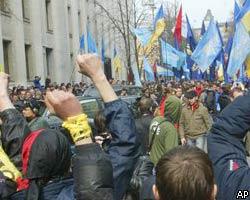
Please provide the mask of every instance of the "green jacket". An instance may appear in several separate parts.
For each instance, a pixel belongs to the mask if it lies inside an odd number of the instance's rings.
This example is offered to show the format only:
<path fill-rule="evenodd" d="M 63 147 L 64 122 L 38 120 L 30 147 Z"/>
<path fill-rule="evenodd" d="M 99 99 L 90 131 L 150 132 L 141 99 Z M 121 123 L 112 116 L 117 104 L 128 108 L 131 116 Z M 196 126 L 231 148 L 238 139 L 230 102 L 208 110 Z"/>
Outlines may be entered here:
<path fill-rule="evenodd" d="M 165 105 L 165 117 L 158 117 L 154 118 L 150 126 L 149 143 L 149 145 L 151 141 L 155 130 L 156 130 L 156 132 L 152 147 L 150 153 L 150 158 L 152 162 L 156 165 L 161 157 L 167 152 L 177 146 L 178 146 L 178 134 L 176 129 L 174 126 L 174 124 L 179 122 L 179 120 L 181 113 L 181 109 L 182 107 L 181 102 L 177 97 L 171 96 L 166 100 Z"/>
<path fill-rule="evenodd" d="M 194 111 L 194 112 L 187 106 L 184 107 L 182 111 L 180 122 L 179 131 L 181 139 L 182 138 L 186 137 L 187 138 L 195 139 L 200 136 L 207 132 L 211 127 L 212 125 L 212 120 L 210 116 L 209 115 L 207 108 L 205 107 L 201 104 L 199 104 L 199 108 Z"/>
<path fill-rule="evenodd" d="M 49 126 L 48 122 L 41 117 L 38 117 L 36 118 L 31 121 L 30 121 L 28 125 L 31 131 L 36 131 L 36 130 L 49 128 Z"/>

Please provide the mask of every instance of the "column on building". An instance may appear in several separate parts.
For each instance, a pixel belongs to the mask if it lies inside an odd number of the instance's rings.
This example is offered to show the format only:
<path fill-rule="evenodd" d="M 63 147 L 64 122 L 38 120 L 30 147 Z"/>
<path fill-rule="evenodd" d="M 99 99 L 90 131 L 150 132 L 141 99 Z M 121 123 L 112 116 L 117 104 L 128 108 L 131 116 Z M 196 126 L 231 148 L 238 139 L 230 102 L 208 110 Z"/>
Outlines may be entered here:
<path fill-rule="evenodd" d="M 54 45 L 53 54 L 54 60 L 53 73 L 53 80 L 59 83 L 64 82 L 69 82 L 72 77 L 73 72 L 74 68 L 71 66 L 70 59 L 70 48 L 69 33 L 69 29 L 67 21 L 68 21 L 68 17 L 67 11 L 68 13 L 68 8 L 67 1 L 65 0 L 60 1 L 60 2 L 51 0 L 52 8 L 53 29 Z"/>
<path fill-rule="evenodd" d="M 82 25 L 83 27 L 82 21 L 83 21 L 81 17 L 82 17 L 82 9 L 81 11 L 80 6 L 81 2 L 78 0 L 71 0 L 72 18 L 72 53 L 71 51 L 72 55 L 71 65 L 75 67 L 76 58 L 79 53 L 80 47 L 80 38 L 82 35 Z M 81 80 L 82 76 L 76 69 L 74 75 L 74 81 L 76 82 L 80 82 Z"/>
<path fill-rule="evenodd" d="M 43 84 L 47 74 L 45 69 L 46 65 L 43 60 L 43 53 L 42 36 L 44 31 L 43 30 L 43 16 L 44 16 L 42 12 L 46 13 L 45 12 L 45 1 L 30 0 L 30 11 L 31 31 L 32 51 L 32 72 L 31 76 L 39 75 L 42 79 Z"/>
<path fill-rule="evenodd" d="M 26 84 L 26 72 L 25 51 L 24 30 L 23 18 L 22 9 L 22 1 L 9 1 L 9 5 L 12 13 L 13 13 L 14 17 L 11 18 L 11 26 L 12 30 L 10 34 L 11 34 L 11 38 L 12 56 L 11 65 L 12 63 L 11 75 L 11 79 L 17 84 L 27 85 Z"/>

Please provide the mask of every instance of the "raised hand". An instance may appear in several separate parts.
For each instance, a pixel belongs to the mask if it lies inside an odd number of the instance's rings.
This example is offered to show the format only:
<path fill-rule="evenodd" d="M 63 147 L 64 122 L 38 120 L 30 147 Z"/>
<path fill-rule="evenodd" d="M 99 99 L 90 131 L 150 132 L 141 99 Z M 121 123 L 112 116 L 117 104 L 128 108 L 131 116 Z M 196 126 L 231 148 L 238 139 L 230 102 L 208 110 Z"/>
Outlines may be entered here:
<path fill-rule="evenodd" d="M 54 113 L 63 120 L 67 120 L 67 118 L 76 116 L 82 114 L 82 108 L 79 101 L 77 99 L 72 93 L 65 92 L 63 91 L 58 91 L 56 90 L 52 92 L 47 92 L 46 95 L 45 101 L 46 105 L 51 112 Z"/>
<path fill-rule="evenodd" d="M 105 76 L 102 68 L 102 64 L 101 60 L 97 55 L 93 54 L 86 54 L 82 55 L 78 55 L 77 59 L 77 63 L 79 67 L 79 72 L 89 77 L 93 80 L 96 78 L 99 78 Z"/>

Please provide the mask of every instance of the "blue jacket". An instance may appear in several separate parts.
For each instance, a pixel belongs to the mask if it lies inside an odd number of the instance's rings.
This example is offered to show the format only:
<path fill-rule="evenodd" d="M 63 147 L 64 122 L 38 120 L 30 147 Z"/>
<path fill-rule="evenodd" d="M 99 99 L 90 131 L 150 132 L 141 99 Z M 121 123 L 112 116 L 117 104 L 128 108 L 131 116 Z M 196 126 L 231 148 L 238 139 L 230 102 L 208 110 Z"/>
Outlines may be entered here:
<path fill-rule="evenodd" d="M 105 104 L 104 114 L 106 118 L 107 127 L 112 136 L 111 142 L 108 148 L 108 153 L 113 166 L 114 188 L 115 192 L 114 196 L 115 200 L 121 200 L 123 196 L 128 188 L 135 164 L 139 155 L 139 145 L 136 138 L 136 131 L 135 122 L 133 116 L 126 103 L 120 100 L 118 100 Z"/>
<path fill-rule="evenodd" d="M 226 107 L 218 117 L 216 123 L 212 127 L 208 139 L 208 151 L 210 159 L 212 160 L 215 174 L 216 182 L 218 186 L 218 193 L 217 200 L 226 200 L 237 199 L 237 197 L 241 197 L 242 193 L 238 190 L 246 190 L 250 191 L 250 172 L 247 161 L 246 156 L 245 149 L 243 145 L 243 139 L 250 128 L 250 93 L 245 96 L 239 97 L 232 103 Z"/>

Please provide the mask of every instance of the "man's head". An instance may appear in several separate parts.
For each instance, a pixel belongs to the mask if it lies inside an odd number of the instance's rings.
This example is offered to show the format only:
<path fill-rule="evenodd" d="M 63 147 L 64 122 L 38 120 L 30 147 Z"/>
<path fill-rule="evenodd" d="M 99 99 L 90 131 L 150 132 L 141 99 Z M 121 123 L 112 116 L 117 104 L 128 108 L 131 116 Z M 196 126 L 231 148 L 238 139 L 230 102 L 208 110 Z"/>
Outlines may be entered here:
<path fill-rule="evenodd" d="M 185 147 L 178 147 L 170 151 L 164 156 L 161 158 L 156 167 L 156 184 L 153 188 L 154 195 L 156 200 L 174 200 L 178 199 L 187 200 L 214 200 L 216 196 L 217 190 L 214 179 L 214 175 L 211 162 L 209 159 L 208 155 L 201 150 L 195 147 L 183 146 Z"/>
<path fill-rule="evenodd" d="M 150 98 L 142 98 L 139 103 L 139 108 L 142 114 L 152 113 L 153 111 L 153 107 L 154 103 L 152 99 Z"/>
<path fill-rule="evenodd" d="M 24 117 L 28 120 L 26 121 L 30 121 L 37 117 L 39 113 L 39 106 L 37 102 L 33 101 L 28 101 L 24 106 L 24 108 L 22 112 Z"/>
<path fill-rule="evenodd" d="M 176 97 L 181 98 L 182 94 L 182 88 L 180 87 L 179 86 L 176 90 L 176 95 L 175 93 Z"/>
<path fill-rule="evenodd" d="M 198 101 L 198 98 L 196 92 L 192 90 L 193 91 L 190 91 L 186 92 L 184 96 L 185 96 L 185 97 L 188 101 L 189 104 L 192 105 Z"/>
<path fill-rule="evenodd" d="M 21 90 L 19 94 L 19 99 L 21 100 L 25 100 L 26 95 L 26 91 L 25 90 Z"/>

